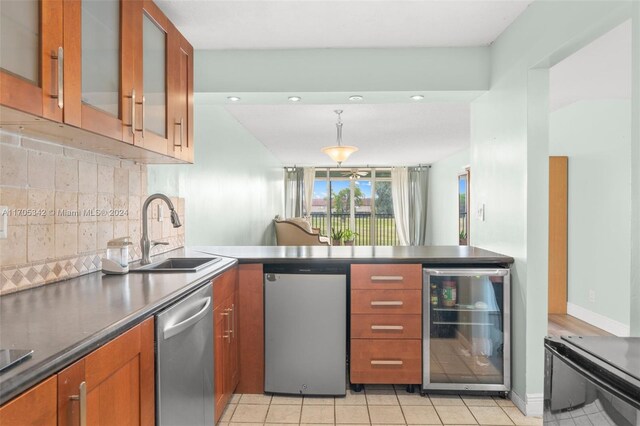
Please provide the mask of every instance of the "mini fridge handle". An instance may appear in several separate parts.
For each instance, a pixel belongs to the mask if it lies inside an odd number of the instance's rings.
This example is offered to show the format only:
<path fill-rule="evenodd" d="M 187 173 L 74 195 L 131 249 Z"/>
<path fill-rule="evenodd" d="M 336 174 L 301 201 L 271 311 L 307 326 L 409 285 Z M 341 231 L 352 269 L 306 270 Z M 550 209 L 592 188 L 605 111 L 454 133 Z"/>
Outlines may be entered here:
<path fill-rule="evenodd" d="M 509 271 L 508 269 L 425 269 L 425 271 L 431 275 L 436 276 L 504 276 L 508 275 Z"/>

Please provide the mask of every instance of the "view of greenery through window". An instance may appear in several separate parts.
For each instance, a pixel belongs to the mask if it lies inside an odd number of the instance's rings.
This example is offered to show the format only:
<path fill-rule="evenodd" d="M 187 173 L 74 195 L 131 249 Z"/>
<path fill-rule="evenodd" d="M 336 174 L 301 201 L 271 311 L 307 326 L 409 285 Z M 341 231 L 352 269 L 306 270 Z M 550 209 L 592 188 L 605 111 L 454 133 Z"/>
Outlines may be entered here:
<path fill-rule="evenodd" d="M 358 169 L 364 176 L 354 177 L 349 169 L 318 169 L 316 173 L 316 179 L 314 185 L 314 195 L 311 214 L 313 227 L 320 228 L 321 234 L 331 236 L 341 231 L 350 230 L 356 233 L 354 240 L 355 245 L 398 245 L 392 202 L 390 174 L 389 169 Z"/>

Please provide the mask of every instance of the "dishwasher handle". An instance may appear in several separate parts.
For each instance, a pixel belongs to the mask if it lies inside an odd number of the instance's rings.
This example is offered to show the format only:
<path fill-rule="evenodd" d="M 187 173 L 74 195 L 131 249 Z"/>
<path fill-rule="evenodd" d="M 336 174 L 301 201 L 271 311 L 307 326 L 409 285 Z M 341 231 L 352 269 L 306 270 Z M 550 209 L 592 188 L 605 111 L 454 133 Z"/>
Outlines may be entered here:
<path fill-rule="evenodd" d="M 164 328 L 163 333 L 164 339 L 168 339 L 182 332 L 196 323 L 206 315 L 209 308 L 211 304 L 211 297 L 207 297 L 204 307 L 198 312 L 194 315 L 189 318 L 174 325 Z"/>

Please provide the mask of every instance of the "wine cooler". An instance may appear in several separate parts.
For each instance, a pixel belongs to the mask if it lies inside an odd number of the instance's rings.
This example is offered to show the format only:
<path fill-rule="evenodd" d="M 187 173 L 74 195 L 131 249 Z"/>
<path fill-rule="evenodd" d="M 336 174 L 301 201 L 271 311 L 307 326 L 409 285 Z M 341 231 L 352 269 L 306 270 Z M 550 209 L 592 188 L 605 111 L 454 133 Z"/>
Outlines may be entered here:
<path fill-rule="evenodd" d="M 423 289 L 423 391 L 435 390 L 448 391 L 469 391 L 505 393 L 510 389 L 510 269 L 461 268 L 457 269 L 441 268 L 428 268 L 424 270 Z"/>

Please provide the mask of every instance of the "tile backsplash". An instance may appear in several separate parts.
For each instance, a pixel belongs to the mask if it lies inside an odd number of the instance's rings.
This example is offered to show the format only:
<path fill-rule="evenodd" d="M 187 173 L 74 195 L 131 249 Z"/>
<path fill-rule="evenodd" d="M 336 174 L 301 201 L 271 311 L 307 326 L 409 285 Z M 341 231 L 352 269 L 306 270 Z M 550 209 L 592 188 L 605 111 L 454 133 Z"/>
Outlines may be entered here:
<path fill-rule="evenodd" d="M 7 216 L 7 238 L 0 240 L 0 295 L 100 270 L 107 243 L 112 238 L 130 236 L 133 243 L 129 251 L 131 262 L 141 257 L 139 242 L 141 234 L 141 208 L 147 196 L 147 166 L 130 161 L 70 148 L 17 134 L 0 131 L 0 205 Z M 171 226 L 167 206 L 157 199 L 149 207 L 149 229 L 150 239 L 168 242 L 170 246 L 156 246 L 152 251 L 152 255 L 184 246 L 184 199 L 171 198 L 177 209 L 183 226 L 176 229 Z"/>

